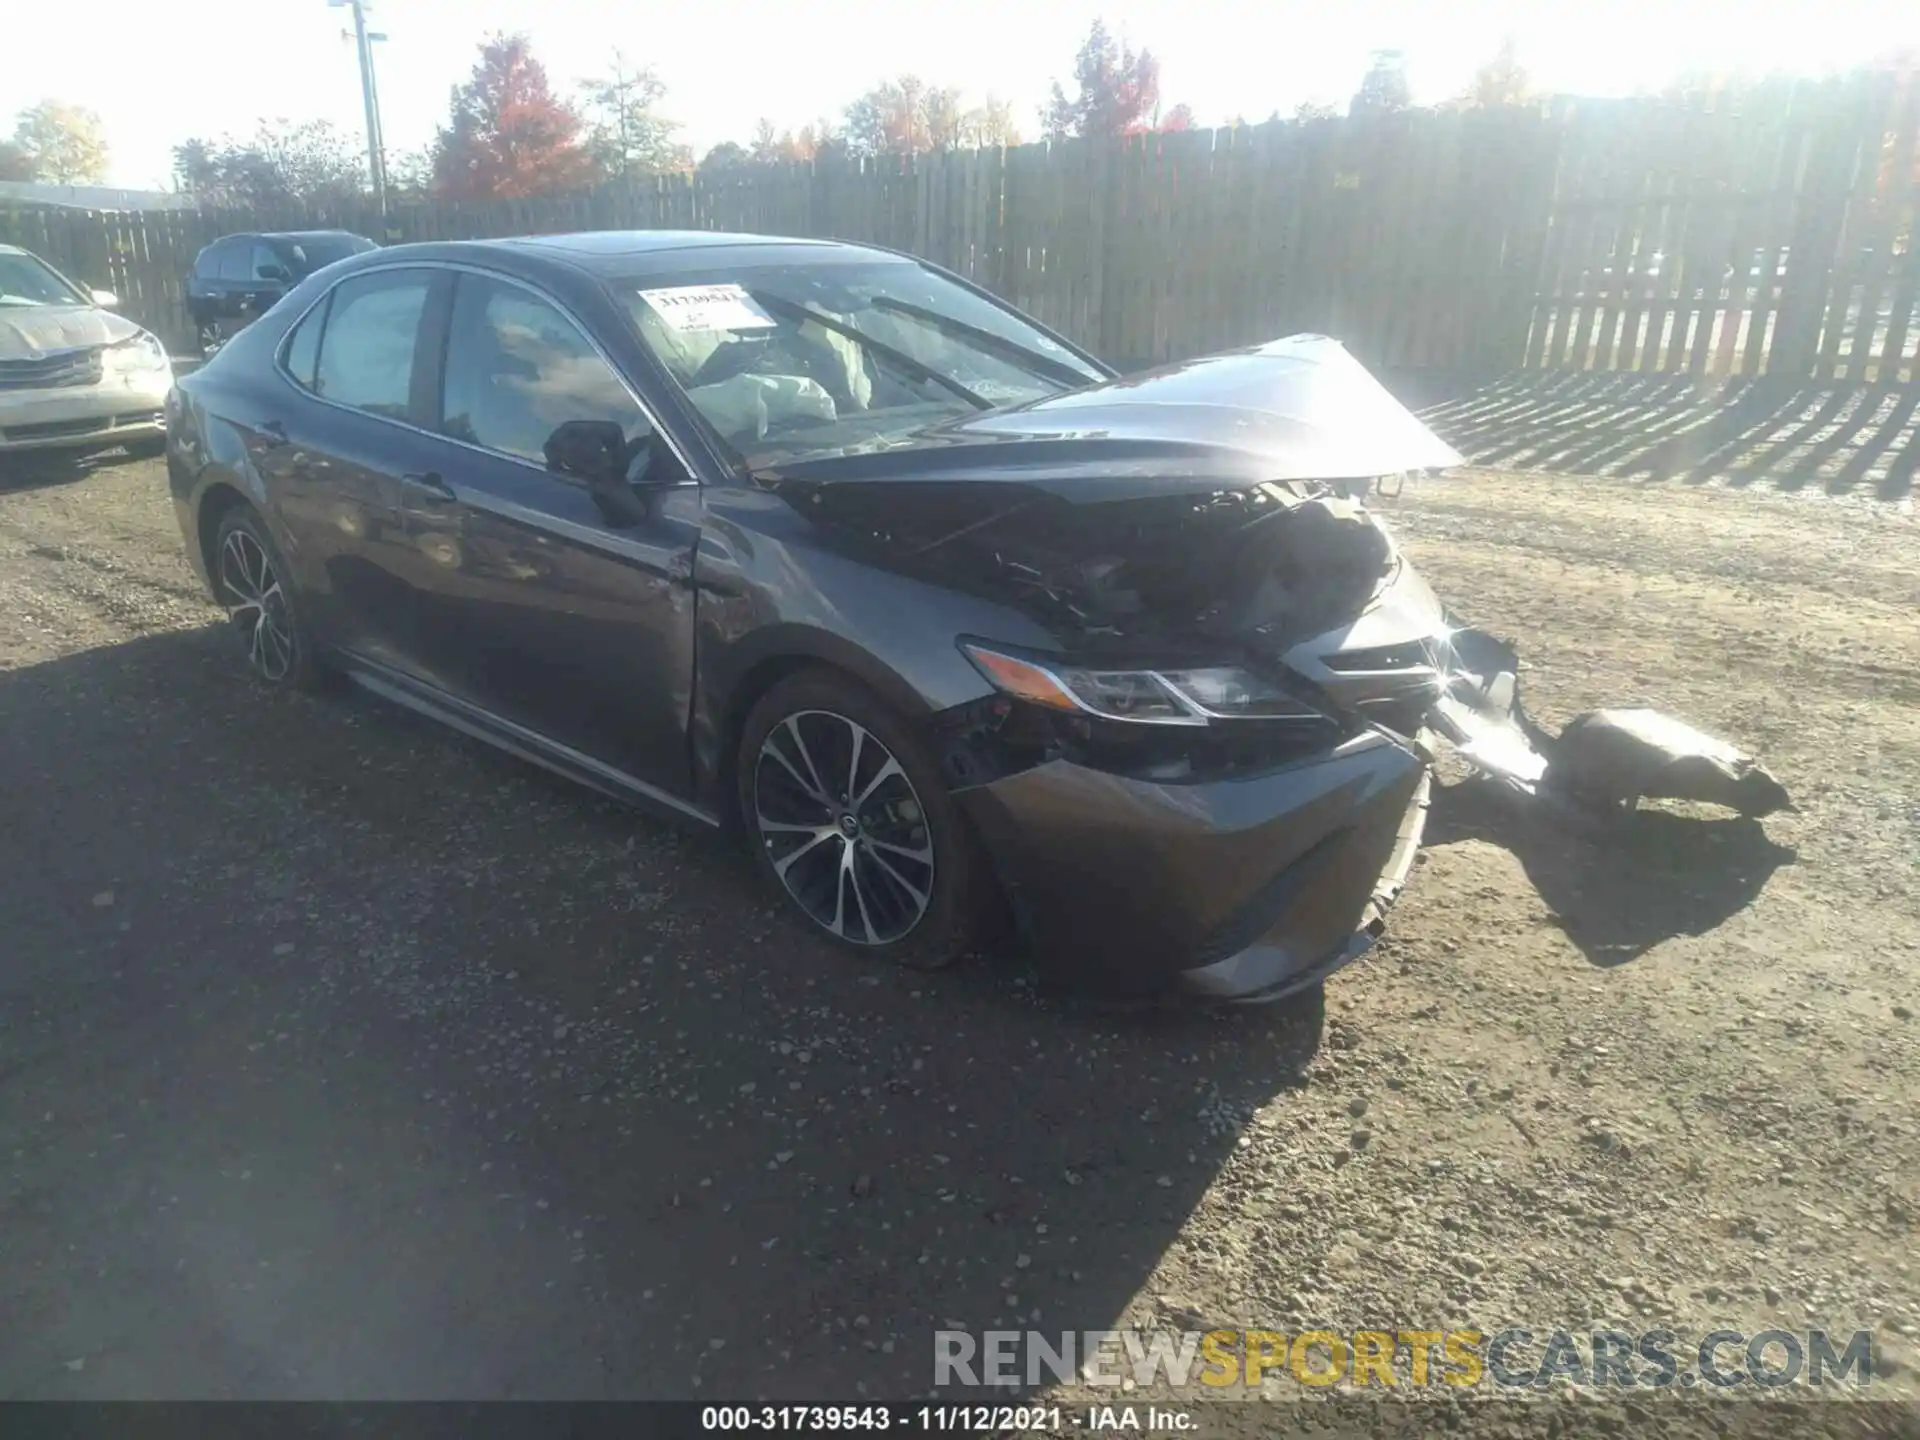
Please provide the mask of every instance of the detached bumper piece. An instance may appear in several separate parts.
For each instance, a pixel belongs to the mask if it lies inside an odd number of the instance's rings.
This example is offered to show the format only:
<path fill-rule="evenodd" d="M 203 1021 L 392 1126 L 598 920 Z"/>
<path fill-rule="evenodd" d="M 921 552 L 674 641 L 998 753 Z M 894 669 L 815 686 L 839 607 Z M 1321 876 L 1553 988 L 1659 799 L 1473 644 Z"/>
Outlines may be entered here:
<path fill-rule="evenodd" d="M 1193 784 L 1129 778 L 1055 760 L 957 794 L 989 849 L 1048 976 L 1072 989 L 1123 999 L 1146 999 L 1177 990 L 1220 1001 L 1272 1001 L 1317 983 L 1370 947 L 1411 866 L 1426 816 L 1429 773 L 1423 758 L 1383 733 L 1369 732 L 1322 754 L 1258 775 Z"/>
<path fill-rule="evenodd" d="M 1579 715 L 1556 738 L 1528 718 L 1519 699 L 1517 654 L 1511 646 L 1481 631 L 1461 630 L 1451 636 L 1454 659 L 1446 692 L 1430 714 L 1433 729 L 1451 743 L 1468 763 L 1519 793 L 1563 809 L 1591 816 L 1634 806 L 1641 799 L 1682 799 L 1718 804 L 1755 818 L 1794 808 L 1784 786 L 1755 759 L 1730 744 L 1660 712 L 1643 709 L 1600 710 Z"/>

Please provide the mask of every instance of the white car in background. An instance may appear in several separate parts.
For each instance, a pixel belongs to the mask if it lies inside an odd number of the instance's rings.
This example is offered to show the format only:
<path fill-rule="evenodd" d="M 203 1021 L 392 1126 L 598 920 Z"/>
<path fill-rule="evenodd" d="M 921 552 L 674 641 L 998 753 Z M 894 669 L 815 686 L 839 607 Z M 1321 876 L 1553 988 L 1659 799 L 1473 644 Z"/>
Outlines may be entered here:
<path fill-rule="evenodd" d="M 173 380 L 171 361 L 157 337 L 108 308 L 118 302 L 109 292 L 84 290 L 31 252 L 0 243 L 0 458 L 24 451 L 60 450 L 83 451 L 123 446 L 137 456 L 159 455 L 165 450 L 164 405 Z"/>

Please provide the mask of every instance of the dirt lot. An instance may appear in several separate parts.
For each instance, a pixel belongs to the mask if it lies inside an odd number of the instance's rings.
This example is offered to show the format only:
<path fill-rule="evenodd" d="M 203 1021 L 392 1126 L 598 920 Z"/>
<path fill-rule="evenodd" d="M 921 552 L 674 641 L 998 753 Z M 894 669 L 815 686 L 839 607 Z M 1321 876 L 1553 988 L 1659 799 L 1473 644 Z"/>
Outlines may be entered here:
<path fill-rule="evenodd" d="M 363 698 L 270 697 L 249 684 L 182 560 L 158 465 L 122 464 L 0 489 L 0 1397 L 895 1397 L 927 1389 L 938 1325 L 1364 1327 L 1872 1328 L 1905 1383 L 1920 1334 L 1920 925 L 1920 533 L 1910 515 L 1762 495 L 1470 472 L 1383 506 L 1417 562 L 1463 614 L 1522 642 L 1532 708 L 1554 723 L 1598 703 L 1655 703 L 1756 748 L 1803 809 L 1762 823 L 1655 810 L 1607 849 L 1522 819 L 1471 784 L 1448 786 L 1390 939 L 1311 1006 L 1223 1015 L 1098 1016 L 1041 999 L 1012 957 L 929 978 L 863 968 L 777 915 L 738 859 Z"/>

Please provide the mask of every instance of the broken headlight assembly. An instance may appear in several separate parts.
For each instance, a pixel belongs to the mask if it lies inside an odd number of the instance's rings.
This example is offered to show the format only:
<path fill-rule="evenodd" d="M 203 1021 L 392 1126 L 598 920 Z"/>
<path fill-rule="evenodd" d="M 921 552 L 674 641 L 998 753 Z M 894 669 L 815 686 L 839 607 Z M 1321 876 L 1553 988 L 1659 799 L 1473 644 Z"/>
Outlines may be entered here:
<path fill-rule="evenodd" d="M 965 640 L 960 647 L 980 673 L 1004 695 L 1056 712 L 1145 725 L 1201 726 L 1238 720 L 1325 723 L 1329 717 L 1265 676 L 1234 666 L 1139 669 L 1113 669 L 1046 663 Z"/>

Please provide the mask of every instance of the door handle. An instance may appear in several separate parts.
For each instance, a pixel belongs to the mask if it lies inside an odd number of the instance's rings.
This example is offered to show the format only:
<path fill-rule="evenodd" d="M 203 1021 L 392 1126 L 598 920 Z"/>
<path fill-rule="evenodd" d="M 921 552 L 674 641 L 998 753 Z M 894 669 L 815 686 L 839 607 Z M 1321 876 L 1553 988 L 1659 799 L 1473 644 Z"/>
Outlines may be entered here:
<path fill-rule="evenodd" d="M 403 487 L 417 494 L 421 499 L 437 503 L 457 503 L 458 495 L 437 471 L 429 471 L 404 474 L 400 477 Z"/>

